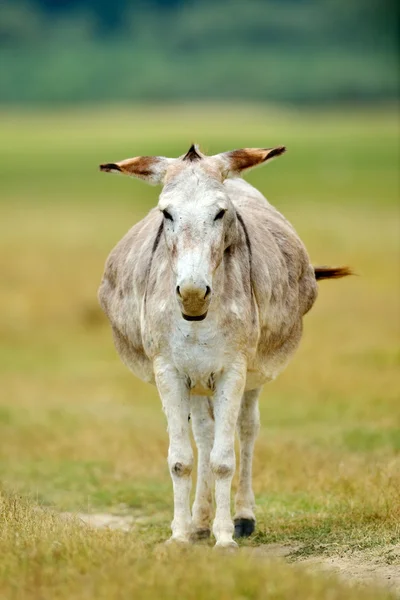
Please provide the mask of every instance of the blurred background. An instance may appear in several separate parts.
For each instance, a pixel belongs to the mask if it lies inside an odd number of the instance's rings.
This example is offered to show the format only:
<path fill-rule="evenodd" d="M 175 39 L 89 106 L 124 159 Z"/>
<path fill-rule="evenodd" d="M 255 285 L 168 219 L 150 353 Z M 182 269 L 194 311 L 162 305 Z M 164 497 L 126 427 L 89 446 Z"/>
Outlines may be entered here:
<path fill-rule="evenodd" d="M 3 0 L 0 11 L 0 44 L 2 55 L 0 75 L 0 102 L 26 104 L 102 103 L 117 100 L 174 101 L 207 99 L 276 101 L 285 103 L 320 104 L 348 101 L 366 102 L 392 100 L 397 94 L 398 76 L 396 66 L 398 3 L 394 0 L 249 0 L 120 0 L 116 3 L 105 0 Z"/>
<path fill-rule="evenodd" d="M 344 515 L 355 528 L 351 539 L 363 537 L 364 515 L 381 541 L 385 528 L 393 535 L 399 468 L 399 231 L 397 2 L 389 0 L 154 0 L 146 2 L 93 0 L 3 0 L 0 7 L 0 215 L 0 476 L 4 490 L 30 493 L 37 502 L 64 510 L 139 510 L 160 526 L 153 535 L 166 537 L 173 498 L 166 464 L 167 438 L 164 418 L 155 389 L 136 380 L 121 363 L 113 347 L 109 327 L 97 304 L 96 295 L 106 256 L 125 232 L 157 202 L 158 190 L 138 181 L 98 173 L 98 164 L 142 154 L 182 155 L 196 141 L 208 154 L 241 147 L 288 146 L 286 156 L 245 176 L 293 223 L 308 248 L 313 264 L 350 265 L 359 276 L 340 281 L 322 282 L 317 304 L 306 318 L 303 344 L 288 370 L 262 393 L 262 429 L 255 457 L 255 490 L 260 511 L 259 528 L 264 536 L 319 535 L 329 538 L 327 520 L 342 532 Z"/>

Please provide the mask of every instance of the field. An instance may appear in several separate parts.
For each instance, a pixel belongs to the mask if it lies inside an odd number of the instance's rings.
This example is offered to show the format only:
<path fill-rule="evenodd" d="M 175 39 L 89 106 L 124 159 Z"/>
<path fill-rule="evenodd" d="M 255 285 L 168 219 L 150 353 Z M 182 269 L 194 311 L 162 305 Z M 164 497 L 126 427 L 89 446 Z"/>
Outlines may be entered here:
<path fill-rule="evenodd" d="M 400 587 L 400 494 L 399 299 L 398 124 L 395 110 L 298 111 L 248 105 L 228 108 L 213 105 L 172 108 L 133 106 L 46 112 L 0 112 L 2 137 L 0 166 L 1 196 L 0 244 L 1 289 L 0 306 L 0 598 L 27 600 L 138 598 L 253 599 L 393 598 Z M 218 555 L 206 546 L 167 552 L 161 544 L 168 536 L 172 510 L 172 491 L 166 460 L 168 442 L 165 421 L 155 389 L 135 379 L 123 366 L 113 348 L 110 329 L 97 304 L 96 293 L 107 254 L 124 233 L 157 202 L 157 190 L 141 182 L 98 173 L 97 165 L 139 154 L 180 155 L 195 140 L 209 153 L 245 146 L 288 145 L 288 155 L 246 176 L 292 221 L 307 246 L 314 264 L 351 265 L 358 275 L 345 280 L 321 282 L 318 302 L 306 318 L 302 346 L 284 375 L 264 389 L 261 401 L 262 426 L 255 454 L 254 485 L 258 509 L 257 532 L 235 556 Z M 131 526 L 129 531 L 93 528 L 59 513 L 121 515 Z M 342 578 L 314 566 L 340 560 L 364 565 L 369 587 L 360 588 L 348 569 Z M 284 560 L 276 557 L 286 548 Z"/>

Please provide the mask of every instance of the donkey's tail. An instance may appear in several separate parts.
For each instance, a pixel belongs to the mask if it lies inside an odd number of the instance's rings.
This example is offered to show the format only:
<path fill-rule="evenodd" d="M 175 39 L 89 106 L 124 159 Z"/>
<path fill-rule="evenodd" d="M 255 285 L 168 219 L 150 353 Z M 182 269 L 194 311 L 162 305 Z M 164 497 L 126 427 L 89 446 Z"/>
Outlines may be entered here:
<path fill-rule="evenodd" d="M 335 279 L 345 277 L 353 274 L 352 270 L 348 266 L 342 267 L 333 267 L 322 266 L 318 267 L 314 267 L 314 269 L 316 280 L 329 279 Z"/>

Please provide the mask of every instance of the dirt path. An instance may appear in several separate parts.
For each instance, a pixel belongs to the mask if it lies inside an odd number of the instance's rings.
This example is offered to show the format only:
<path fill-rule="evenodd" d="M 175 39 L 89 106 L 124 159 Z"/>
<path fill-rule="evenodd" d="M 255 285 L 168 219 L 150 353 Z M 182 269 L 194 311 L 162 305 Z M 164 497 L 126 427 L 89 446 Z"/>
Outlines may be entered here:
<path fill-rule="evenodd" d="M 400 596 L 400 544 L 395 546 L 381 548 L 379 552 L 358 551 L 341 556 L 319 557 L 314 557 L 303 560 L 302 564 L 337 574 L 342 579 L 364 585 L 374 584 L 383 586 Z M 397 564 L 391 563 L 393 559 Z"/>
<path fill-rule="evenodd" d="M 255 556 L 273 559 L 278 558 L 289 560 L 314 571 L 318 570 L 328 573 L 333 573 L 351 584 L 367 586 L 371 584 L 380 585 L 394 593 L 400 598 L 400 544 L 372 550 L 343 553 L 335 556 L 315 556 L 304 558 L 295 556 L 301 551 L 301 545 L 272 543 L 255 547 L 246 547 L 245 552 L 251 552 Z M 150 519 L 142 515 L 130 515 L 120 516 L 107 513 L 96 513 L 92 514 L 78 513 L 62 513 L 63 517 L 74 518 L 91 527 L 98 528 L 107 528 L 128 531 L 136 524 L 144 524 Z"/>

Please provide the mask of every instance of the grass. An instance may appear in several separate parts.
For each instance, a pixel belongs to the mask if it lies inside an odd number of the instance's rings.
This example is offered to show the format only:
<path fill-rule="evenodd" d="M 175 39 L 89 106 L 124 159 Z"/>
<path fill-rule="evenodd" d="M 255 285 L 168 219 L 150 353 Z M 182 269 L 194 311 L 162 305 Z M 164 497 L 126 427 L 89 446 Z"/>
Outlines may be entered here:
<path fill-rule="evenodd" d="M 0 235 L 2 286 L 0 301 L 0 473 L 2 488 L 0 535 L 0 597 L 11 598 L 214 598 L 368 598 L 368 593 L 288 564 L 252 559 L 243 551 L 236 557 L 214 556 L 206 547 L 164 555 L 156 548 L 167 537 L 172 513 L 172 492 L 166 461 L 168 440 L 165 421 L 155 389 L 136 380 L 121 364 L 112 345 L 110 330 L 97 305 L 96 292 L 106 256 L 119 237 L 156 202 L 157 190 L 136 181 L 98 174 L 97 164 L 139 154 L 181 155 L 195 139 L 210 153 L 241 146 L 288 144 L 288 156 L 247 176 L 294 224 L 307 246 L 314 264 L 350 264 L 360 276 L 337 282 L 321 282 L 319 301 L 306 318 L 302 346 L 286 372 L 264 390 L 261 402 L 262 427 L 255 454 L 254 485 L 258 506 L 258 533 L 243 545 L 256 546 L 273 542 L 300 544 L 299 556 L 377 549 L 400 543 L 399 283 L 398 262 L 399 250 L 397 118 L 394 110 L 299 113 L 248 105 L 239 107 L 117 108 L 41 113 L 2 112 L 0 119 L 3 141 L 0 151 L 1 208 Z M 60 511 L 104 511 L 145 516 L 130 535 L 115 531 L 96 531 L 56 517 Z M 371 598 L 389 597 L 386 592 L 371 591 Z"/>
<path fill-rule="evenodd" d="M 135 532 L 136 536 L 116 531 L 86 529 L 74 522 L 63 522 L 53 514 L 35 510 L 28 504 L 14 499 L 1 505 L 5 521 L 0 538 L 0 550 L 7 553 L 7 562 L 0 565 L 0 592 L 6 598 L 24 599 L 29 598 L 75 599 L 164 598 L 172 600 L 178 597 L 199 600 L 229 600 L 233 598 L 245 598 L 282 600 L 291 599 L 296 591 L 296 598 L 340 600 L 344 598 L 351 600 L 373 600 L 390 598 L 389 594 L 376 590 L 359 590 L 350 588 L 332 578 L 323 577 L 277 561 L 267 561 L 242 552 L 235 556 L 211 555 L 207 548 L 201 547 L 184 550 L 153 547 L 147 542 L 145 534 Z"/>

